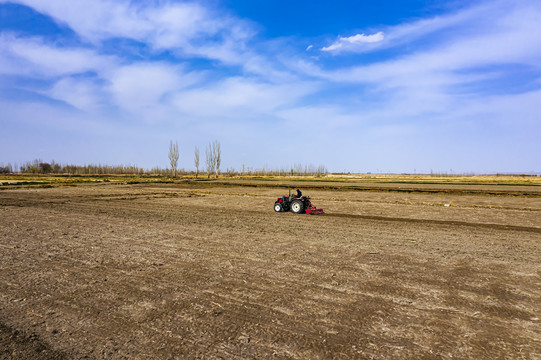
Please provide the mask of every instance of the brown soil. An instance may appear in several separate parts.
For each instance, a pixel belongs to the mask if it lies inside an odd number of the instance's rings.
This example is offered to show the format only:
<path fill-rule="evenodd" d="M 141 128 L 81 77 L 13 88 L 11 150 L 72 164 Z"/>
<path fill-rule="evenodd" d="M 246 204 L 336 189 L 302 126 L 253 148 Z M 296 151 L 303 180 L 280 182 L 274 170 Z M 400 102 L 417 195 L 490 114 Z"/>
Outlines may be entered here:
<path fill-rule="evenodd" d="M 452 359 L 541 359 L 541 199 L 538 188 L 511 188 L 506 196 L 506 186 L 489 189 L 443 185 L 415 185 L 410 188 L 431 191 L 398 191 L 406 185 L 391 184 L 366 190 L 317 187 L 305 191 L 327 214 L 316 216 L 275 213 L 271 206 L 283 190 L 259 182 L 255 188 L 232 184 L 188 184 L 94 185 L 71 187 L 12 189 L 0 191 L 0 359 L 181 359 L 185 358 L 372 359 Z"/>

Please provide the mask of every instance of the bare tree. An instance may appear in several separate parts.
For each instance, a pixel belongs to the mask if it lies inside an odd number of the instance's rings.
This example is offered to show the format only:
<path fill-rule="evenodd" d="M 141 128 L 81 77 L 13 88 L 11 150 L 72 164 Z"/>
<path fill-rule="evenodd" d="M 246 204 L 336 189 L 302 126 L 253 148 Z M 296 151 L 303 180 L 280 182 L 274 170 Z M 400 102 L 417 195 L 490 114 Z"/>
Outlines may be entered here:
<path fill-rule="evenodd" d="M 213 145 L 211 142 L 206 149 L 205 153 L 206 157 L 206 159 L 207 177 L 210 178 L 211 174 L 214 172 L 215 164 L 214 156 Z"/>
<path fill-rule="evenodd" d="M 221 164 L 221 147 L 220 142 L 216 140 L 208 144 L 205 152 L 206 156 L 207 176 L 209 179 L 212 174 L 214 174 L 216 179 L 218 177 L 219 171 Z"/>
<path fill-rule="evenodd" d="M 196 178 L 198 177 L 200 161 L 200 152 L 198 147 L 195 147 L 194 154 L 194 163 L 196 170 Z"/>
<path fill-rule="evenodd" d="M 215 165 L 215 176 L 218 177 L 221 163 L 221 148 L 220 141 L 219 143 L 216 139 L 213 144 L 213 150 Z"/>
<path fill-rule="evenodd" d="M 175 178 L 177 174 L 177 167 L 179 156 L 178 144 L 177 140 L 173 145 L 172 139 L 170 142 L 169 155 L 168 155 L 170 162 L 174 175 Z"/>

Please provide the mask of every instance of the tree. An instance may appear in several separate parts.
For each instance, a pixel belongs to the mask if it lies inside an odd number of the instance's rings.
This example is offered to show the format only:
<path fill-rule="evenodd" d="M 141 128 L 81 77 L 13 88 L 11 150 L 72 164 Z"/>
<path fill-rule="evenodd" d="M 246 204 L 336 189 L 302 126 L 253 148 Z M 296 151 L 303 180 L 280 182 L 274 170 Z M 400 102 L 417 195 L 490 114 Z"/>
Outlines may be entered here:
<path fill-rule="evenodd" d="M 211 174 L 214 172 L 215 166 L 214 154 L 213 145 L 211 142 L 206 149 L 205 153 L 206 157 L 207 179 L 208 178 L 210 178 Z"/>
<path fill-rule="evenodd" d="M 172 139 L 170 142 L 169 155 L 168 155 L 170 162 L 174 175 L 175 178 L 177 174 L 177 172 L 176 174 L 178 161 L 179 157 L 178 144 L 177 140 L 173 145 Z"/>
<path fill-rule="evenodd" d="M 39 172 L 44 174 L 51 173 L 53 170 L 53 168 L 51 164 L 43 162 L 40 162 L 39 165 Z"/>
<path fill-rule="evenodd" d="M 219 170 L 221 163 L 221 147 L 219 142 L 216 140 L 211 142 L 206 149 L 206 155 L 207 175 L 208 179 L 214 173 L 215 177 L 217 178 Z"/>
<path fill-rule="evenodd" d="M 194 154 L 194 163 L 196 170 L 196 178 L 198 177 L 200 161 L 200 155 L 199 148 L 197 147 L 195 147 Z"/>
<path fill-rule="evenodd" d="M 6 166 L 3 166 L 3 163 L 0 167 L 0 173 L 12 173 L 13 171 L 11 164 L 7 164 Z"/>
<path fill-rule="evenodd" d="M 221 149 L 220 142 L 219 142 L 216 140 L 215 139 L 213 146 L 214 157 L 215 165 L 215 170 L 216 170 L 215 174 L 216 178 L 219 174 L 219 171 L 221 163 Z"/>

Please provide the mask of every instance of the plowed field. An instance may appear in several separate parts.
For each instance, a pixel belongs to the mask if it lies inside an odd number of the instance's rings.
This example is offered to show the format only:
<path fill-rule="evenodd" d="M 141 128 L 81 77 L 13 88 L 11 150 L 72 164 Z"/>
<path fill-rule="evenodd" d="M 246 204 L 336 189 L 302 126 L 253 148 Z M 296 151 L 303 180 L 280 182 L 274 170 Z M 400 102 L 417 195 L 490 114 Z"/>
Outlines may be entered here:
<path fill-rule="evenodd" d="M 327 214 L 315 216 L 273 212 L 273 202 L 287 190 L 261 182 L 251 183 L 193 183 L 116 185 L 106 184 L 43 188 L 11 188 L 0 192 L 0 359 L 182 359 L 186 358 L 369 359 L 540 359 L 541 351 L 541 186 L 402 185 L 398 184 L 351 188 L 309 186 L 303 191 Z"/>

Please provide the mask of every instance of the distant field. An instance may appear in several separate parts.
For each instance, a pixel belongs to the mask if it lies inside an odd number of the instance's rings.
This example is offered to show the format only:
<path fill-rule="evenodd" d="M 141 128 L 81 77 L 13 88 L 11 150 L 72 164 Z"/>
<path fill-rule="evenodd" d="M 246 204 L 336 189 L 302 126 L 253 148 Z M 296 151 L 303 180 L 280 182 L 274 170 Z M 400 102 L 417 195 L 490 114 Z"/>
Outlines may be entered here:
<path fill-rule="evenodd" d="M 384 359 L 499 359 L 541 359 L 541 180 L 537 177 L 441 177 L 361 175 L 318 178 L 260 177 L 206 179 L 121 176 L 54 177 L 0 176 L 0 290 L 0 359 L 43 359 L 169 359 L 173 358 Z M 315 216 L 273 212 L 274 200 L 289 190 L 299 188 L 327 213 Z"/>
<path fill-rule="evenodd" d="M 541 176 L 515 175 L 516 176 L 506 175 L 499 176 L 493 175 L 450 176 L 408 175 L 389 175 L 355 174 L 351 175 L 335 174 L 320 177 L 310 176 L 233 176 L 222 175 L 217 179 L 207 179 L 204 175 L 197 178 L 193 176 L 179 176 L 174 178 L 165 176 L 141 175 L 58 175 L 0 174 L 0 186 L 33 185 L 65 185 L 83 183 L 96 183 L 105 182 L 120 183 L 127 182 L 134 183 L 159 182 L 168 183 L 175 182 L 215 180 L 222 181 L 238 181 L 237 185 L 247 184 L 251 181 L 288 182 L 303 184 L 307 182 L 312 182 L 320 184 L 333 183 L 354 184 L 358 183 L 393 184 L 397 183 L 414 184 L 487 185 L 541 185 Z"/>

